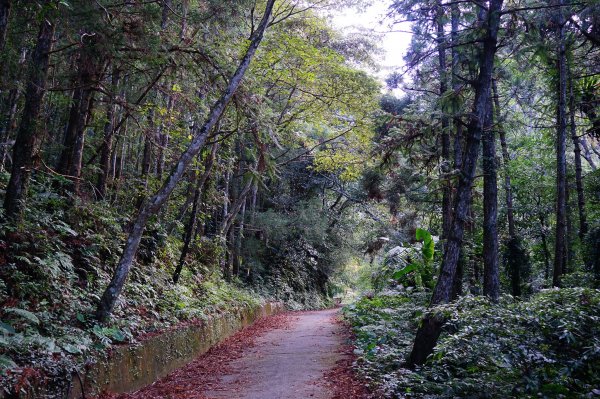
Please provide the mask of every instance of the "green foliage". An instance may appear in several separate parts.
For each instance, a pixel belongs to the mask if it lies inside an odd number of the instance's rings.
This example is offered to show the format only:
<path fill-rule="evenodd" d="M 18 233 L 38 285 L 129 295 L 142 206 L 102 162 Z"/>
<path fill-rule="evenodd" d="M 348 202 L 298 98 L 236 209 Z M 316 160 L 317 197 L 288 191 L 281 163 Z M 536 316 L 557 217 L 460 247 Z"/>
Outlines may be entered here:
<path fill-rule="evenodd" d="M 265 300 L 249 290 L 224 281 L 215 270 L 220 251 L 213 241 L 202 241 L 194 246 L 189 269 L 182 275 L 181 284 L 173 286 L 171 277 L 181 246 L 181 241 L 172 237 L 167 239 L 159 223 L 145 235 L 142 255 L 132 271 L 127 287 L 111 324 L 99 325 L 94 322 L 94 308 L 111 276 L 112 266 L 118 258 L 123 241 L 122 223 L 128 223 L 120 214 L 120 209 L 107 209 L 103 203 L 78 203 L 72 207 L 64 197 L 46 191 L 53 182 L 39 178 L 31 188 L 38 193 L 28 204 L 28 214 L 19 230 L 7 225 L 0 225 L 0 248 L 4 249 L 1 260 L 6 263 L 0 269 L 0 301 L 5 305 L 0 311 L 0 373 L 6 376 L 0 386 L 10 390 L 19 376 L 18 370 L 36 363 L 46 374 L 57 392 L 64 388 L 73 368 L 78 368 L 87 360 L 99 357 L 113 344 L 132 343 L 140 333 L 166 329 L 186 320 L 206 318 L 208 314 L 235 311 L 242 306 L 254 306 Z"/>
<path fill-rule="evenodd" d="M 383 263 L 374 275 L 374 286 L 379 289 L 399 284 L 406 287 L 432 288 L 433 284 L 433 263 L 435 252 L 435 243 L 431 234 L 426 229 L 416 228 L 415 239 L 421 244 L 408 247 L 395 247 L 387 253 Z"/>
<path fill-rule="evenodd" d="M 399 293 L 388 293 L 377 297 L 361 299 L 356 305 L 345 308 L 345 315 L 353 325 L 361 355 L 360 369 L 389 397 L 536 397 L 540 394 L 550 398 L 565 395 L 569 397 L 585 397 L 600 384 L 600 290 L 580 288 L 544 290 L 525 301 L 516 301 L 509 297 L 503 297 L 497 305 L 482 297 L 465 296 L 455 303 L 437 308 L 448 320 L 434 353 L 423 367 L 414 371 L 401 368 L 412 347 L 413 334 L 422 315 L 426 298 Z"/>

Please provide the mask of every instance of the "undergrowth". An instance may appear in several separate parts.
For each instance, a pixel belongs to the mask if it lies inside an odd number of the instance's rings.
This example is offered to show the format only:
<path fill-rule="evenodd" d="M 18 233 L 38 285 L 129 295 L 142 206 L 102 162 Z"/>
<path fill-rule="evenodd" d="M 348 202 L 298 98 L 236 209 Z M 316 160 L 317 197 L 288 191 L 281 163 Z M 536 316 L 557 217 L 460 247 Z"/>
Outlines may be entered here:
<path fill-rule="evenodd" d="M 504 295 L 498 304 L 491 303 L 483 297 L 466 296 L 456 302 L 435 309 L 445 315 L 447 322 L 433 354 L 424 366 L 413 371 L 402 367 L 411 350 L 415 332 L 426 308 L 428 293 L 421 291 L 384 291 L 375 296 L 365 297 L 344 309 L 345 316 L 354 326 L 359 356 L 358 367 L 365 377 L 388 398 L 463 398 L 596 397 L 600 392 L 600 291 L 588 288 L 562 288 L 542 291 L 523 301 Z"/>
<path fill-rule="evenodd" d="M 111 345 L 135 342 L 138 335 L 163 330 L 189 320 L 204 319 L 217 313 L 230 312 L 245 306 L 256 306 L 266 298 L 238 283 L 222 281 L 217 257 L 209 256 L 218 244 L 209 241 L 195 247 L 191 261 L 186 266 L 179 284 L 173 285 L 171 277 L 180 253 L 181 241 L 167 237 L 159 220 L 155 221 L 144 236 L 137 261 L 133 268 L 123 293 L 108 324 L 98 324 L 94 317 L 94 311 L 102 293 L 108 283 L 126 238 L 129 220 L 121 214 L 129 214 L 104 203 L 74 202 L 69 198 L 53 194 L 48 182 L 42 181 L 32 186 L 36 194 L 28 204 L 27 217 L 21 226 L 0 225 L 0 392 L 27 391 L 30 384 L 37 379 L 54 388 L 57 395 L 64 391 L 72 371 L 79 369 L 105 352 Z"/>

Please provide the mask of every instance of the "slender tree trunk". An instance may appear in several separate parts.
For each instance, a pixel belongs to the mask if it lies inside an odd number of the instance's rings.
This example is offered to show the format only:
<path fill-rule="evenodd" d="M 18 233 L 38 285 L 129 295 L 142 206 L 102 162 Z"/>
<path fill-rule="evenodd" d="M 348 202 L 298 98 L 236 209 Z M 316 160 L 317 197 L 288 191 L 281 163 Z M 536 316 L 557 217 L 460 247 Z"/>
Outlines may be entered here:
<path fill-rule="evenodd" d="M 460 55 L 458 49 L 458 35 L 460 11 L 457 3 L 451 5 L 451 42 L 452 48 L 451 52 L 452 58 L 451 73 L 452 89 L 454 93 L 458 93 L 460 89 L 460 81 L 456 76 L 459 72 Z M 462 166 L 462 147 L 461 143 L 463 131 L 463 126 L 459 116 L 455 115 L 453 119 L 454 132 L 453 151 L 453 170 L 460 170 Z M 466 262 L 462 248 L 461 248 L 452 290 L 451 299 L 456 301 L 463 293 L 463 281 Z"/>
<path fill-rule="evenodd" d="M 463 295 L 463 285 L 464 273 L 466 261 L 462 249 L 459 255 L 459 257 L 452 289 L 451 300 L 453 301 L 459 298 Z"/>
<path fill-rule="evenodd" d="M 21 91 L 19 89 L 20 83 L 23 78 L 23 74 L 25 73 L 27 57 L 27 48 L 23 48 L 21 51 L 21 56 L 19 59 L 19 69 L 14 86 L 8 93 L 7 106 L 7 114 L 6 119 L 0 140 L 0 171 L 3 171 L 6 166 L 6 157 L 12 147 L 10 139 L 17 128 L 17 111 L 21 95 Z"/>
<path fill-rule="evenodd" d="M 458 93 L 461 87 L 461 83 L 457 76 L 459 72 L 460 56 L 458 46 L 459 42 L 458 35 L 460 14 L 460 10 L 457 3 L 451 4 L 451 23 L 452 67 L 452 90 L 456 93 Z M 462 157 L 463 155 L 461 142 L 463 130 L 463 124 L 461 123 L 460 116 L 455 115 L 453 122 L 455 130 L 453 149 L 454 164 L 453 166 L 455 170 L 460 170 L 462 166 Z"/>
<path fill-rule="evenodd" d="M 443 107 L 441 110 L 441 140 L 442 144 L 441 155 L 441 171 L 444 179 L 442 197 L 442 236 L 444 239 L 448 237 L 452 215 L 452 203 L 451 205 L 452 187 L 451 180 L 449 179 L 450 165 L 450 143 L 449 120 Z M 438 60 L 438 71 L 440 82 L 440 100 L 447 95 L 448 89 L 448 84 L 446 60 L 446 43 L 444 29 L 444 10 L 441 1 L 437 1 L 436 13 Z"/>
<path fill-rule="evenodd" d="M 104 126 L 104 137 L 101 151 L 100 162 L 100 169 L 101 171 L 98 177 L 97 187 L 99 199 L 105 199 L 107 187 L 110 173 L 110 167 L 111 151 L 113 144 L 113 139 L 115 131 L 114 128 L 116 113 L 116 109 L 117 105 L 112 96 L 117 95 L 120 78 L 120 71 L 116 65 L 113 69 L 112 80 L 112 88 L 111 97 L 108 99 L 106 117 L 107 120 Z"/>
<path fill-rule="evenodd" d="M 237 69 L 230 80 L 225 90 L 217 102 L 212 106 L 204 124 L 177 162 L 163 186 L 153 197 L 146 201 L 140 210 L 130 233 L 122 255 L 111 280 L 102 297 L 98 307 L 96 315 L 99 320 L 104 320 L 108 319 L 121 292 L 135 257 L 144 230 L 149 218 L 160 210 L 180 180 L 193 159 L 203 147 L 211 130 L 217 123 L 240 84 L 262 39 L 270 18 L 275 0 L 268 0 L 263 17 L 258 27 L 251 35 L 248 48 Z"/>
<path fill-rule="evenodd" d="M 569 182 L 569 178 L 568 173 L 566 177 L 565 192 L 565 199 L 566 207 L 565 218 L 566 222 L 565 224 L 566 228 L 564 249 L 565 255 L 564 254 L 562 273 L 563 275 L 568 273 L 572 265 L 573 258 L 572 247 L 573 238 L 572 235 L 573 231 L 572 218 L 572 209 L 570 195 L 571 191 L 571 187 Z"/>
<path fill-rule="evenodd" d="M 496 303 L 499 297 L 498 249 L 497 212 L 497 171 L 496 164 L 495 127 L 493 126 L 492 97 L 491 95 L 488 103 L 487 118 L 487 122 L 484 128 L 483 138 L 482 142 L 483 146 L 483 172 L 484 176 L 483 223 L 483 244 L 484 278 L 483 293 Z"/>
<path fill-rule="evenodd" d="M 579 230 L 578 235 L 580 239 L 584 238 L 588 231 L 587 220 L 585 209 L 585 199 L 583 183 L 580 141 L 577 135 L 577 131 L 575 119 L 576 108 L 573 87 L 573 79 L 571 71 L 569 69 L 569 78 L 570 82 L 569 87 L 569 104 L 571 138 L 574 148 L 575 174 L 575 178 L 577 194 L 577 198 L 579 221 Z"/>
<path fill-rule="evenodd" d="M 30 62 L 29 75 L 25 95 L 25 103 L 20 126 L 17 135 L 13 152 L 11 176 L 6 191 L 4 205 L 6 217 L 16 222 L 21 220 L 27 194 L 27 190 L 32 170 L 36 167 L 39 159 L 39 147 L 41 139 L 41 133 L 39 127 L 39 116 L 45 91 L 49 64 L 49 59 L 53 38 L 55 26 L 50 18 L 46 17 L 41 22 L 36 45 Z"/>
<path fill-rule="evenodd" d="M 6 157 L 9 151 L 12 146 L 10 140 L 12 133 L 15 129 L 17 109 L 19 97 L 19 89 L 14 88 L 9 91 L 8 100 L 8 107 L 5 124 L 0 137 L 0 171 L 3 171 L 5 167 Z"/>
<path fill-rule="evenodd" d="M 104 64 L 98 59 L 98 55 L 95 50 L 97 46 L 94 39 L 90 39 L 89 45 L 87 44 L 80 50 L 79 55 L 77 77 L 74 82 L 76 87 L 73 94 L 73 100 L 70 112 L 69 121 L 66 129 L 63 147 L 60 158 L 58 169 L 62 174 L 70 176 L 72 180 L 70 188 L 74 193 L 78 193 L 82 166 L 83 155 L 85 140 L 85 129 L 91 115 L 91 110 L 95 86 L 99 75 L 103 74 Z"/>
<path fill-rule="evenodd" d="M 158 129 L 157 136 L 157 142 L 158 146 L 157 150 L 156 169 L 156 174 L 159 179 L 162 179 L 165 163 L 165 155 L 168 145 L 170 137 L 169 136 L 168 131 L 170 123 L 163 120 L 160 124 Z M 174 103 L 173 97 L 169 94 L 166 99 L 167 105 L 167 118 L 170 117 L 171 113 Z"/>
<path fill-rule="evenodd" d="M 224 180 L 223 191 L 225 200 L 224 200 L 223 204 L 221 217 L 221 221 L 225 220 L 229 212 L 229 206 L 231 203 L 230 187 L 232 183 L 233 172 L 228 165 L 226 175 L 224 176 Z"/>
<path fill-rule="evenodd" d="M 198 180 L 194 194 L 192 209 L 190 215 L 184 234 L 184 242 L 179 261 L 173 276 L 173 281 L 176 285 L 179 280 L 181 272 L 185 263 L 194 234 L 193 235 L 197 220 L 198 210 L 201 204 L 200 198 L 212 171 L 218 145 L 214 143 L 211 153 L 207 159 L 205 165 L 205 170 Z"/>
<path fill-rule="evenodd" d="M 255 182 L 255 183 L 252 189 L 251 207 L 250 210 L 250 225 L 253 226 L 255 221 L 257 204 L 258 194 L 258 183 Z"/>
<path fill-rule="evenodd" d="M 229 211 L 222 222 L 219 231 L 219 235 L 226 236 L 229 231 L 234 220 L 240 211 L 241 208 L 246 199 L 247 196 L 251 190 L 254 183 L 253 179 L 250 178 L 236 198 Z"/>
<path fill-rule="evenodd" d="M 466 154 L 454 202 L 454 214 L 439 277 L 431 301 L 431 307 L 450 300 L 456 269 L 462 245 L 465 221 L 468 214 L 471 202 L 471 188 L 475 173 L 481 138 L 483 132 L 490 95 L 492 74 L 497 42 L 497 36 L 501 16 L 502 0 L 491 0 L 484 24 L 486 29 L 479 64 L 479 73 L 475 86 L 475 96 L 472 113 L 469 121 Z M 407 365 L 411 366 L 423 364 L 435 346 L 444 322 L 439 316 L 427 314 L 417 332 L 413 348 Z"/>
<path fill-rule="evenodd" d="M 559 79 L 558 84 L 557 124 L 556 153 L 557 160 L 556 185 L 557 189 L 556 210 L 555 253 L 553 279 L 553 286 L 560 286 L 561 278 L 565 261 L 566 249 L 566 186 L 567 182 L 566 173 L 566 84 L 567 82 L 565 36 L 565 24 L 563 11 L 561 6 L 560 11 L 560 19 L 557 33 L 559 45 L 557 50 Z M 559 5 L 563 5 L 565 0 L 559 0 Z"/>
<path fill-rule="evenodd" d="M 91 115 L 92 109 L 92 104 L 93 90 L 87 89 L 82 100 L 79 118 L 76 131 L 77 131 L 76 135 L 70 163 L 70 168 L 68 173 L 72 179 L 72 192 L 79 195 L 80 181 L 82 170 L 83 155 L 85 144 L 85 129 L 88 121 L 88 117 Z"/>
<path fill-rule="evenodd" d="M 241 265 L 241 256 L 242 244 L 244 233 L 244 225 L 246 212 L 247 200 L 247 196 L 243 203 L 242 208 L 240 212 L 240 217 L 237 223 L 237 233 L 235 236 L 235 241 L 233 255 L 233 276 L 239 276 Z M 235 234 L 235 228 L 234 231 Z"/>
<path fill-rule="evenodd" d="M 516 236 L 516 230 L 514 216 L 514 209 L 511 180 L 508 168 L 509 167 L 510 159 L 506 138 L 506 133 L 501 123 L 500 106 L 496 80 L 492 82 L 493 86 L 493 93 L 495 105 L 495 112 L 497 121 L 498 131 L 500 139 L 504 169 L 504 180 L 507 211 L 507 216 L 509 235 L 511 238 Z"/>
<path fill-rule="evenodd" d="M 72 156 L 73 148 L 74 148 L 77 135 L 77 126 L 84 124 L 78 121 L 85 119 L 81 112 L 81 107 L 83 90 L 80 86 L 80 84 L 75 78 L 72 83 L 76 88 L 73 92 L 71 100 L 71 106 L 69 114 L 69 119 L 66 127 L 63 141 L 63 145 L 57 168 L 60 173 L 64 175 L 68 174 L 71 168 Z"/>
<path fill-rule="evenodd" d="M 520 239 L 517 235 L 514 216 L 514 210 L 511 180 L 509 170 L 510 157 L 507 144 L 505 131 L 502 122 L 500 109 L 499 97 L 496 80 L 492 80 L 492 84 L 494 103 L 494 107 L 501 147 L 504 171 L 504 182 L 505 198 L 507 213 L 507 217 L 509 236 L 509 241 L 508 245 L 511 250 L 511 254 L 517 249 L 520 244 Z M 512 295 L 516 297 L 521 296 L 521 273 L 522 265 L 518 263 L 517 259 L 509 259 L 511 281 Z"/>
<path fill-rule="evenodd" d="M 223 278 L 227 281 L 231 281 L 232 276 L 233 260 L 233 245 L 234 237 L 233 239 L 234 233 L 232 228 L 225 234 L 225 238 L 226 254 L 225 261 L 223 269 Z"/>
<path fill-rule="evenodd" d="M 149 111 L 148 118 L 149 132 L 146 132 L 144 138 L 144 145 L 142 162 L 142 166 L 141 175 L 147 179 L 148 175 L 150 171 L 152 154 L 152 137 L 154 130 L 154 110 L 151 108 Z"/>
<path fill-rule="evenodd" d="M 540 223 L 541 232 L 540 234 L 542 242 L 542 246 L 544 257 L 544 275 L 546 280 L 550 279 L 549 278 L 550 268 L 550 251 L 548 245 L 547 239 L 546 228 L 545 217 L 543 213 L 539 213 L 538 216 Z"/>

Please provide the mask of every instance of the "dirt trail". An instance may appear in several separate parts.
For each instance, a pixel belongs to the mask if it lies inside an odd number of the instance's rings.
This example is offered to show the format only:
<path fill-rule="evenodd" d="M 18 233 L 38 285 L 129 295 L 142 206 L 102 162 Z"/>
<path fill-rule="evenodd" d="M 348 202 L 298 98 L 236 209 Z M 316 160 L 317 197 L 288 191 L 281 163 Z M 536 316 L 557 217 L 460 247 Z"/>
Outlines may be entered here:
<path fill-rule="evenodd" d="M 350 368 L 352 358 L 347 343 L 348 333 L 346 328 L 336 320 L 338 309 L 320 311 L 292 312 L 264 319 L 245 329 L 191 363 L 150 386 L 132 394 L 117 396 L 122 399 L 156 398 L 173 399 L 311 399 L 362 399 L 368 397 L 363 387 L 354 377 Z"/>

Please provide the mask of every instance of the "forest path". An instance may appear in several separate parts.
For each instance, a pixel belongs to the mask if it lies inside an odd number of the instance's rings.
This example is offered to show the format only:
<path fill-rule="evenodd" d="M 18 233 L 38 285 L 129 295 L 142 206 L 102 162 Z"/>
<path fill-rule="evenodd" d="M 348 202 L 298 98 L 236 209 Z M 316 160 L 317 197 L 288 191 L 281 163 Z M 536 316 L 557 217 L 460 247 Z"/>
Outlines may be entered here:
<path fill-rule="evenodd" d="M 290 323 L 285 328 L 272 330 L 257 338 L 254 347 L 244 352 L 243 356 L 231 362 L 232 371 L 220 377 L 220 384 L 214 389 L 206 393 L 208 397 L 218 399 L 255 399 L 278 398 L 284 399 L 303 398 L 330 399 L 334 394 L 320 384 L 326 372 L 333 369 L 342 356 L 339 350 L 343 344 L 342 326 L 334 321 L 338 310 L 325 310 L 290 314 Z"/>
<path fill-rule="evenodd" d="M 352 355 L 349 349 L 347 328 L 337 320 L 339 312 L 338 308 L 318 311 L 290 312 L 266 318 L 239 332 L 194 361 L 153 384 L 135 393 L 120 395 L 119 398 L 212 399 L 360 399 L 368 397 L 364 388 L 354 377 L 351 370 Z"/>

